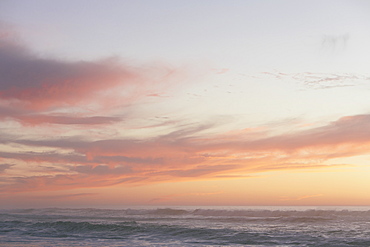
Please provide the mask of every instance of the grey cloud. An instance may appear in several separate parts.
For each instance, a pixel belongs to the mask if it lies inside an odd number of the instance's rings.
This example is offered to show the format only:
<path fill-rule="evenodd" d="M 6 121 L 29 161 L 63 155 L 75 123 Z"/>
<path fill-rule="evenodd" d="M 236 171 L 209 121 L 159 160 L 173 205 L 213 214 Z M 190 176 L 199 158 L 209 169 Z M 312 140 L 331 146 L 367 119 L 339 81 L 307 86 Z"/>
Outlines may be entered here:
<path fill-rule="evenodd" d="M 110 166 L 104 165 L 99 165 L 94 167 L 92 166 L 88 166 L 84 165 L 86 166 L 77 166 L 72 169 L 73 170 L 79 173 L 94 175 L 106 175 L 110 174 L 115 175 L 124 174 L 128 174 L 133 172 L 131 168 L 127 166 L 117 166 L 113 168 L 108 167 Z"/>
<path fill-rule="evenodd" d="M 2 92 L 1 97 L 17 97 L 16 93 L 22 89 L 33 89 L 38 88 L 40 93 L 46 93 L 42 90 L 48 85 L 54 85 L 66 82 L 69 84 L 62 86 L 71 88 L 67 91 L 73 94 L 80 83 L 86 80 L 96 78 L 101 78 L 101 84 L 105 83 L 102 79 L 106 76 L 110 77 L 110 73 L 116 74 L 125 73 L 130 74 L 124 68 L 111 64 L 107 64 L 103 62 L 68 62 L 55 59 L 51 59 L 41 58 L 34 55 L 25 48 L 18 44 L 0 39 L 0 89 Z M 22 93 L 18 96 L 22 99 Z M 48 97 L 47 93 L 43 96 Z M 77 97 L 80 95 L 74 95 Z"/>
<path fill-rule="evenodd" d="M 6 172 L 4 171 L 12 167 L 13 166 L 15 165 L 13 164 L 0 164 L 0 174 L 4 172 Z"/>

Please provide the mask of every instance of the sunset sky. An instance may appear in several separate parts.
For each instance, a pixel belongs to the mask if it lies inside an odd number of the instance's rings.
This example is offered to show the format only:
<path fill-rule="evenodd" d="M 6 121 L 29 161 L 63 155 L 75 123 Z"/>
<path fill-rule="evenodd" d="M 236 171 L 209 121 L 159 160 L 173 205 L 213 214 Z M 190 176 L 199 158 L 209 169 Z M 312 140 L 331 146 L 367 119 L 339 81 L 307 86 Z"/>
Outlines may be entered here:
<path fill-rule="evenodd" d="M 364 0 L 285 0 L 281 1 L 217 0 L 74 0 L 60 1 L 38 0 L 0 0 L 0 208 L 63 207 L 115 207 L 133 205 L 370 205 L 370 1 Z"/>

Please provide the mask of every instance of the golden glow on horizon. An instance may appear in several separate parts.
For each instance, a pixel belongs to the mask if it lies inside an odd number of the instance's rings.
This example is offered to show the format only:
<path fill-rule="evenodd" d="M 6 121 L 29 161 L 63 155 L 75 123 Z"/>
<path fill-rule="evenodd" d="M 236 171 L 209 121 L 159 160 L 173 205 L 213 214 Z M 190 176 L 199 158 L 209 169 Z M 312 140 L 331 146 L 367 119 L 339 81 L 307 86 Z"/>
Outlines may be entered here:
<path fill-rule="evenodd" d="M 178 182 L 180 181 L 134 186 L 124 186 L 120 185 L 97 188 L 85 188 L 61 191 L 46 191 L 19 193 L 5 196 L 10 200 L 6 200 L 3 206 L 8 207 L 13 203 L 26 203 L 31 207 L 41 207 L 46 204 L 53 206 L 69 206 L 87 207 L 92 204 L 101 207 L 109 207 L 143 205 L 156 205 L 160 206 L 167 205 L 238 205 L 242 206 L 265 205 L 271 206 L 276 205 L 297 205 L 301 206 L 318 205 L 368 205 L 370 198 L 366 190 L 370 185 L 367 174 L 370 170 L 368 166 L 367 168 L 341 168 L 336 171 L 306 171 L 272 172 L 242 179 L 220 179 Z"/>

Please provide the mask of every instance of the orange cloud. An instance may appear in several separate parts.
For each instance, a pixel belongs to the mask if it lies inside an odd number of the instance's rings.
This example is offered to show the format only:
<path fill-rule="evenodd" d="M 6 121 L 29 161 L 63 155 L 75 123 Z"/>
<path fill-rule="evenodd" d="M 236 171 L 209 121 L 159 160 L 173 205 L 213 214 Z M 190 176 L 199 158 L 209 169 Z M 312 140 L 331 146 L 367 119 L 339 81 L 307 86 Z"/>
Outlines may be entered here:
<path fill-rule="evenodd" d="M 53 148 L 62 152 L 1 152 L 0 154 L 6 163 L 16 163 L 21 160 L 29 163 L 46 164 L 52 163 L 65 169 L 64 174 L 41 176 L 33 176 L 15 179 L 13 185 L 10 181 L 6 187 L 18 190 L 27 189 L 54 189 L 103 186 L 125 183 L 130 184 L 169 181 L 180 181 L 219 178 L 233 178 L 235 174 L 249 176 L 254 173 L 279 170 L 296 169 L 317 169 L 340 166 L 335 164 L 329 165 L 325 162 L 338 157 L 349 157 L 361 154 L 367 153 L 370 140 L 369 115 L 355 115 L 341 118 L 325 126 L 297 132 L 267 137 L 263 135 L 251 135 L 250 130 L 245 135 L 241 135 L 237 138 L 234 132 L 230 132 L 231 137 L 212 135 L 200 134 L 203 130 L 214 127 L 211 125 L 203 125 L 186 129 L 181 129 L 155 138 L 138 140 L 128 139 L 112 139 L 92 141 L 76 138 L 34 140 L 20 139 L 3 139 L 0 143 L 21 145 L 30 148 L 40 148 L 44 147 Z"/>

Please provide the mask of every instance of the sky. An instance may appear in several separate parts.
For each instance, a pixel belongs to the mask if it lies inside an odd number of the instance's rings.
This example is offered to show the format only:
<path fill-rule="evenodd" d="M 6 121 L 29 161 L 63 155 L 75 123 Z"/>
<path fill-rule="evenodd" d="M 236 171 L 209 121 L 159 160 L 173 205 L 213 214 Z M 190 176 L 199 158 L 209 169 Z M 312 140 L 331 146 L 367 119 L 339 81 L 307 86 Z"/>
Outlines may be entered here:
<path fill-rule="evenodd" d="M 71 207 L 114 207 L 138 205 L 158 206 L 163 205 L 273 206 L 292 205 L 370 205 L 370 39 L 370 2 L 363 0 L 281 0 L 277 1 L 225 0 L 137 0 L 75 0 L 59 1 L 37 0 L 0 0 L 0 208 Z"/>

